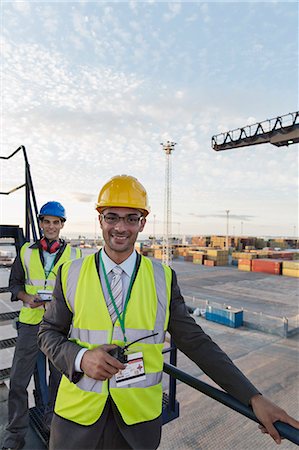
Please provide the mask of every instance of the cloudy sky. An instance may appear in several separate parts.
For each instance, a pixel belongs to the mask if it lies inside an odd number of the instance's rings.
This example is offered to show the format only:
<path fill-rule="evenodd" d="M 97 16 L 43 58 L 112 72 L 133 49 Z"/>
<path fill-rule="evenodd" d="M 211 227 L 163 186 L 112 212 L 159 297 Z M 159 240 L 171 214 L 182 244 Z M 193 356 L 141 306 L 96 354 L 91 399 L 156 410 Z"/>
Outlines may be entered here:
<path fill-rule="evenodd" d="M 66 207 L 68 219 L 65 229 L 66 234 L 85 234 L 98 232 L 94 207 L 100 187 L 115 174 L 129 174 L 137 177 L 147 189 L 152 211 L 145 231 L 149 234 L 163 232 L 164 210 L 164 186 L 166 158 L 160 144 L 169 140 L 177 143 L 171 158 L 172 168 L 172 229 L 174 234 L 226 234 L 226 210 L 230 211 L 230 234 L 295 236 L 298 231 L 297 187 L 298 171 L 298 148 L 294 145 L 280 148 L 267 144 L 215 153 L 211 146 L 211 137 L 215 134 L 296 111 L 298 107 L 298 4 L 294 2 L 199 2 L 131 1 L 125 2 L 93 1 L 5 1 L 1 3 L 2 64 L 1 69 L 1 156 L 7 156 L 21 145 L 26 147 L 39 207 L 48 200 L 58 200 Z M 24 190 L 1 198 L 1 223 L 22 224 L 24 213 Z M 6 192 L 24 181 L 24 165 L 20 154 L 12 159 L 1 161 L 1 191 Z"/>

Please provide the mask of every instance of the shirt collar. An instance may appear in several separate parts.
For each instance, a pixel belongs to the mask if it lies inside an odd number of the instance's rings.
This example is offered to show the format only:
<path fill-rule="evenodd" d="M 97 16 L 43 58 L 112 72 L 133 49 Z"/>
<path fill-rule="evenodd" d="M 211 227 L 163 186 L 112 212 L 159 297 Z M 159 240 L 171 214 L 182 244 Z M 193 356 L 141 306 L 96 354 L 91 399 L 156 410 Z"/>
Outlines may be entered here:
<path fill-rule="evenodd" d="M 133 274 L 134 269 L 136 263 L 137 255 L 135 250 L 133 250 L 132 254 L 123 262 L 121 264 L 117 264 L 109 258 L 104 249 L 103 249 L 101 253 L 102 253 L 102 259 L 107 275 L 117 266 L 122 268 L 122 269 L 130 278 Z"/>

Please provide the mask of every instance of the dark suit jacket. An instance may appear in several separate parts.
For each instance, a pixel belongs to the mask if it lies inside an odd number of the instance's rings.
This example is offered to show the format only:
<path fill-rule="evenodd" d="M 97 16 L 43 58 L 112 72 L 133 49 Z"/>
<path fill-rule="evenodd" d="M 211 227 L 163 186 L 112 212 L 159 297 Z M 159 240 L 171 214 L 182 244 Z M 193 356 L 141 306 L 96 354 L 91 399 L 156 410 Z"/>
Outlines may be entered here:
<path fill-rule="evenodd" d="M 178 348 L 192 360 L 213 380 L 227 392 L 248 406 L 250 398 L 259 392 L 233 363 L 227 355 L 211 339 L 202 329 L 189 314 L 177 282 L 176 274 L 172 270 L 172 279 L 170 313 L 168 329 Z M 42 350 L 59 370 L 72 381 L 76 382 L 77 374 L 74 370 L 74 360 L 81 347 L 67 339 L 73 316 L 66 305 L 61 285 L 61 278 L 59 270 L 54 291 L 55 300 L 51 303 L 47 309 L 40 327 L 39 336 L 39 342 Z M 159 445 L 161 429 L 161 417 L 152 421 L 130 426 L 126 425 L 118 413 L 115 406 L 110 401 L 110 406 L 113 410 L 116 421 L 126 439 L 133 448 L 155 448 Z M 95 254 L 95 263 L 98 267 L 98 254 Z M 138 256 L 137 264 L 138 270 L 140 263 L 140 256 Z"/>

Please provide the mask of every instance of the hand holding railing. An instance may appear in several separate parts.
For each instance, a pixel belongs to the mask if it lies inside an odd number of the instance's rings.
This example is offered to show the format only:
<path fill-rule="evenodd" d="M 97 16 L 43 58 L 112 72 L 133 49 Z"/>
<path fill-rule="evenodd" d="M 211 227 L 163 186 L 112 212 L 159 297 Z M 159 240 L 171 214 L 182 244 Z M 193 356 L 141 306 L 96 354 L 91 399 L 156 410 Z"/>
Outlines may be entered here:
<path fill-rule="evenodd" d="M 245 405 L 230 395 L 188 374 L 168 363 L 164 363 L 164 372 L 173 377 L 181 381 L 199 391 L 223 404 L 256 422 L 260 423 L 256 417 L 251 407 Z M 299 430 L 285 423 L 277 421 L 274 425 L 282 438 L 285 438 L 299 446 Z"/>

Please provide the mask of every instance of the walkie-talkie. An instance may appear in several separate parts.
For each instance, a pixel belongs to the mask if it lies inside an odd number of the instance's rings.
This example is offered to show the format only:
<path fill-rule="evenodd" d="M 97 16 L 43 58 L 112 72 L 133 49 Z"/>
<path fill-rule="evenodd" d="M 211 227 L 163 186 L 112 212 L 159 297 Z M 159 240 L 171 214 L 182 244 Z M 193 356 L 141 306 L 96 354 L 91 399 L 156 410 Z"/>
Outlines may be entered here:
<path fill-rule="evenodd" d="M 125 351 L 133 344 L 144 339 L 158 335 L 158 333 L 154 333 L 154 334 L 149 335 L 138 339 L 123 347 L 118 346 L 108 352 L 110 355 L 117 359 L 122 363 L 124 364 L 127 363 L 127 355 L 125 355 Z"/>

